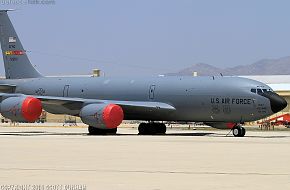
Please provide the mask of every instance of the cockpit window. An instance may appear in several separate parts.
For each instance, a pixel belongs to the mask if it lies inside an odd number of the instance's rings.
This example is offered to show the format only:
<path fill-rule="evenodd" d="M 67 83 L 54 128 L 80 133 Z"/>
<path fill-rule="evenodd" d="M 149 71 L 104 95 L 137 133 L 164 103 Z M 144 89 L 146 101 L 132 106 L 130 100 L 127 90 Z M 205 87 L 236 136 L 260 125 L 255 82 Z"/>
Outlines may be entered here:
<path fill-rule="evenodd" d="M 260 94 L 264 93 L 263 92 L 262 89 L 257 89 L 257 93 Z"/>
<path fill-rule="evenodd" d="M 273 90 L 271 89 L 259 89 L 261 88 L 253 89 L 255 88 L 251 89 L 252 94 L 253 93 L 260 94 L 267 92 L 273 92 Z"/>

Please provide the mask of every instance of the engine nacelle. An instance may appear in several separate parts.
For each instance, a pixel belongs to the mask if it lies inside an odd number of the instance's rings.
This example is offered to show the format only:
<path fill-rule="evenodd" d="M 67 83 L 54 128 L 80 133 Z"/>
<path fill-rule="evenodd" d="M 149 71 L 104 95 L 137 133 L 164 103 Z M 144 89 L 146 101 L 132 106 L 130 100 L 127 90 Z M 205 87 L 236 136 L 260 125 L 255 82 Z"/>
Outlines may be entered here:
<path fill-rule="evenodd" d="M 117 128 L 122 122 L 124 118 L 124 115 L 123 110 L 120 106 L 113 104 L 89 104 L 81 109 L 80 114 L 81 120 L 86 124 L 90 126 L 102 129 L 110 129 Z"/>
<path fill-rule="evenodd" d="M 40 116 L 42 112 L 42 105 L 40 100 L 36 98 L 32 97 L 10 97 L 8 98 L 3 100 L 0 105 L 0 111 L 3 117 L 4 117 L 16 122 L 35 122 Z"/>

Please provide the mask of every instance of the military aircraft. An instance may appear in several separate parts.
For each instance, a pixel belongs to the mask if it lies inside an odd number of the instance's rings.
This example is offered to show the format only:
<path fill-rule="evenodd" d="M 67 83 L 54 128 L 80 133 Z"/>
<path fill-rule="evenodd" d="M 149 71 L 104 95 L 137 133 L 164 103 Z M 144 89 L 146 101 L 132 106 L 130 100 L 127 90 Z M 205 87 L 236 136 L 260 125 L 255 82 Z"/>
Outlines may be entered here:
<path fill-rule="evenodd" d="M 0 10 L 0 27 L 1 47 L 3 55 L 6 79 L 0 80 L 0 113 L 7 118 L 17 122 L 35 122 L 39 117 L 43 109 L 50 113 L 57 114 L 66 114 L 80 117 L 83 122 L 88 125 L 89 135 L 116 134 L 118 126 L 125 120 L 137 120 L 145 121 L 138 126 L 139 134 L 163 134 L 167 131 L 164 122 L 202 122 L 215 128 L 232 130 L 234 136 L 240 137 L 244 136 L 246 131 L 242 126 L 243 123 L 258 120 L 280 111 L 287 106 L 286 101 L 278 95 L 268 86 L 260 82 L 244 78 L 234 77 L 151 77 L 123 77 L 46 77 L 39 73 L 30 62 L 23 47 L 7 14 L 8 10 Z"/>

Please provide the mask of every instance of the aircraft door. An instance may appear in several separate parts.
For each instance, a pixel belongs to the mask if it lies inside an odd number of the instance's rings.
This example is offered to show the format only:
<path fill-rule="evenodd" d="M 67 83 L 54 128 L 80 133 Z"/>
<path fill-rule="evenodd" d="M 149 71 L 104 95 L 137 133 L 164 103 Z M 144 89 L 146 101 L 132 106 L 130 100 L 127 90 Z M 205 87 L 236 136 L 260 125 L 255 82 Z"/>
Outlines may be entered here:
<path fill-rule="evenodd" d="M 254 109 L 257 109 L 257 101 L 254 97 L 252 100 L 252 101 Z"/>
<path fill-rule="evenodd" d="M 63 91 L 63 97 L 68 97 L 69 95 L 69 89 L 70 85 L 65 85 Z"/>
<path fill-rule="evenodd" d="M 151 85 L 149 91 L 149 99 L 152 100 L 153 100 L 155 95 L 155 91 L 156 85 Z"/>

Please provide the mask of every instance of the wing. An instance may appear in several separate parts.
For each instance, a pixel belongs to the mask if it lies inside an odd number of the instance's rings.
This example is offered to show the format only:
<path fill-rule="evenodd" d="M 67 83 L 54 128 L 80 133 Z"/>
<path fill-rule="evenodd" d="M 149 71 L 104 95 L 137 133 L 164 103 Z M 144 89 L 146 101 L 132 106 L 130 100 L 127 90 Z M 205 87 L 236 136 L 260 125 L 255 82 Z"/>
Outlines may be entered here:
<path fill-rule="evenodd" d="M 151 115 L 154 111 L 154 115 L 165 114 L 171 113 L 171 112 L 177 110 L 172 105 L 165 103 L 160 102 L 138 101 L 128 101 L 108 100 L 92 99 L 74 98 L 66 97 L 44 96 L 32 96 L 39 99 L 42 103 L 45 110 L 49 112 L 57 114 L 61 114 L 78 115 L 81 109 L 85 106 L 91 104 L 115 104 L 121 106 L 124 112 L 126 119 L 141 119 L 148 118 L 145 116 Z M 5 98 L 14 97 L 28 96 L 28 95 L 12 93 L 0 93 L 1 99 Z"/>
<path fill-rule="evenodd" d="M 166 103 L 158 102 L 137 101 L 128 101 L 108 100 L 91 99 L 75 98 L 61 97 L 45 96 L 36 96 L 36 98 L 40 99 L 44 105 L 47 105 L 62 106 L 68 109 L 73 110 L 79 110 L 84 106 L 90 104 L 115 104 L 120 106 L 124 109 L 128 110 L 129 109 L 143 109 L 148 111 L 161 110 L 163 110 L 172 111 L 176 109 L 172 106 Z"/>
<path fill-rule="evenodd" d="M 80 111 L 85 105 L 92 104 L 115 104 L 121 106 L 124 112 L 125 119 L 132 120 L 145 120 L 149 118 L 155 119 L 153 118 L 159 115 L 169 114 L 176 110 L 174 107 L 166 103 L 158 102 L 136 101 L 129 101 L 107 100 L 90 99 L 74 98 L 61 97 L 41 96 L 37 96 L 36 98 L 40 99 L 45 108 L 50 112 L 49 110 L 55 110 L 55 113 L 62 114 L 60 113 L 74 115 L 78 115 Z"/>
<path fill-rule="evenodd" d="M 160 102 L 138 101 L 129 101 L 107 100 L 92 99 L 74 98 L 64 97 L 44 96 L 35 96 L 33 97 L 40 99 L 44 107 L 53 108 L 57 110 L 62 110 L 64 111 L 59 113 L 68 114 L 72 113 L 77 114 L 85 105 L 92 104 L 115 104 L 121 106 L 124 111 L 125 115 L 135 115 L 146 114 L 153 111 L 159 113 L 167 113 L 176 110 L 172 105 L 165 103 Z M 1 99 L 11 97 L 23 96 L 27 96 L 27 95 L 11 93 L 12 94 L 6 93 L 0 93 Z"/>

